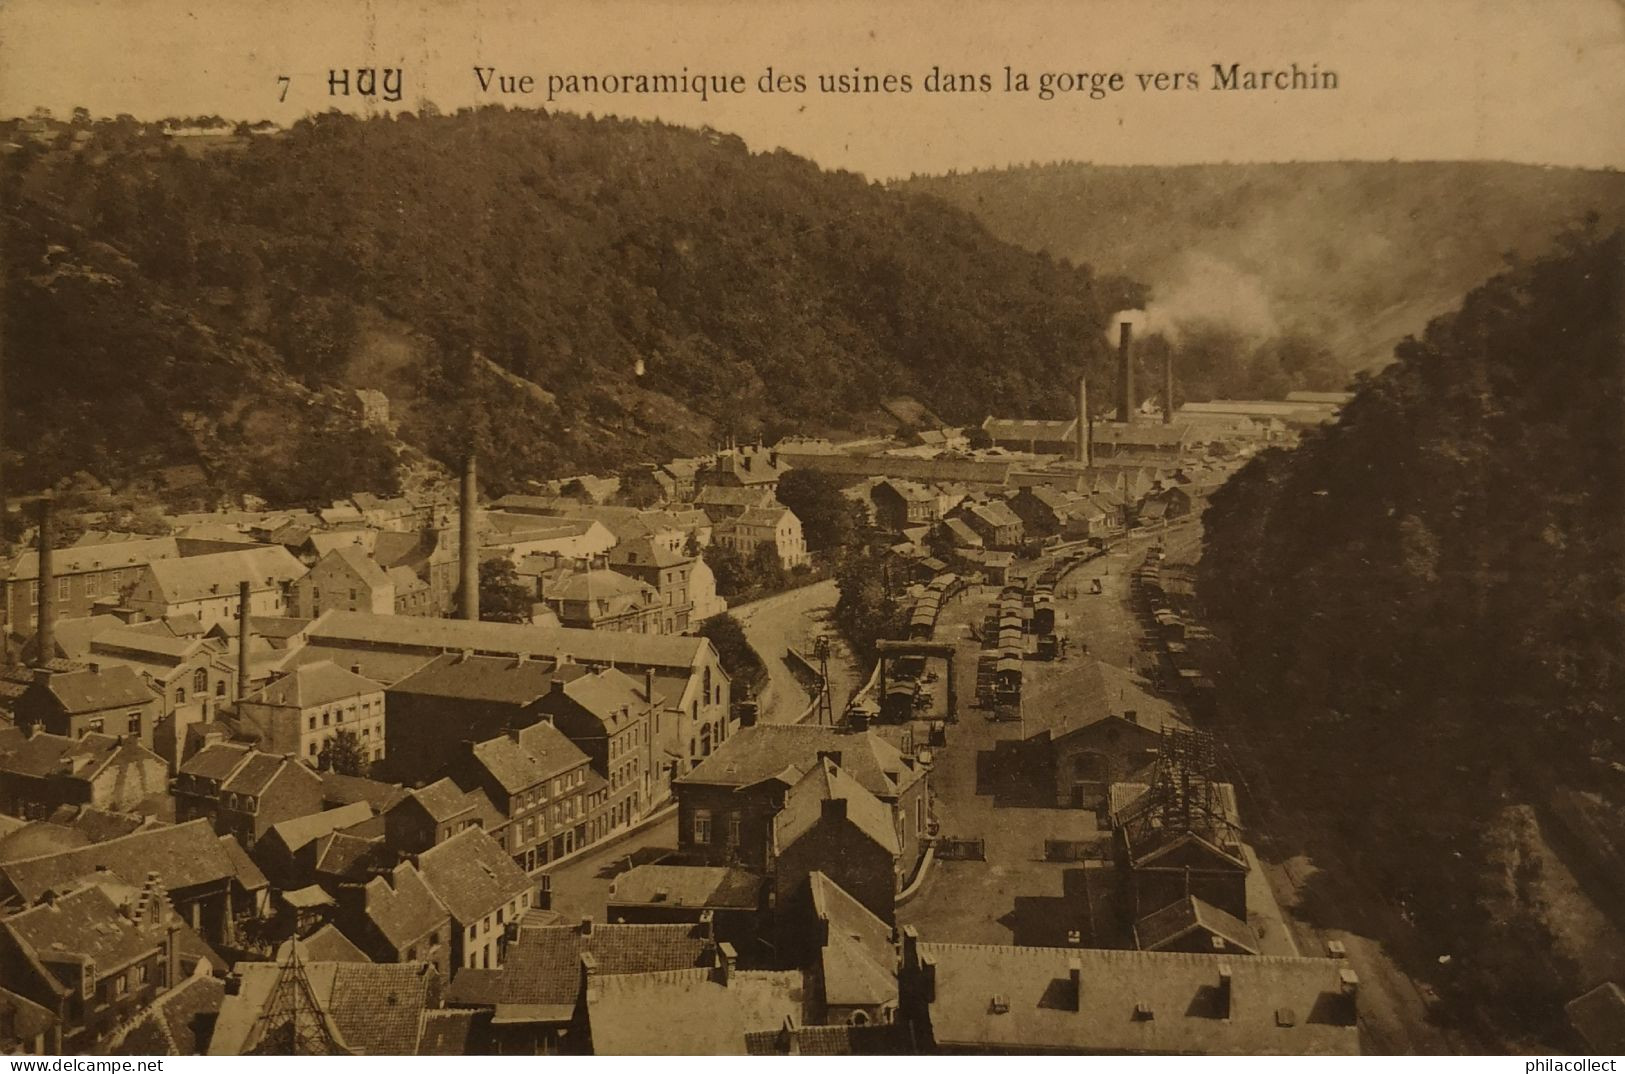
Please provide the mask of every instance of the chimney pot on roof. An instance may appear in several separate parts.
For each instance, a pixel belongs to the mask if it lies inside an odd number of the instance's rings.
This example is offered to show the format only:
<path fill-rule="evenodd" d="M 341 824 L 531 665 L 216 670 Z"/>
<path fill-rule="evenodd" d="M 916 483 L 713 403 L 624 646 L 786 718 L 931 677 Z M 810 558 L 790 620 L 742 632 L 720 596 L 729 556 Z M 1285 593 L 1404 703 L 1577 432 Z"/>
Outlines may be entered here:
<path fill-rule="evenodd" d="M 1082 976 L 1082 967 L 1081 960 L 1074 958 L 1069 961 L 1068 966 L 1070 984 L 1075 1005 L 1075 1009 L 1081 1011 L 1083 1007 Z"/>
<path fill-rule="evenodd" d="M 594 925 L 594 919 L 592 915 L 584 915 L 581 919 L 580 930 L 581 934 L 590 936 L 592 934 Z"/>
<path fill-rule="evenodd" d="M 1339 971 L 1339 979 L 1341 992 L 1346 996 L 1353 998 L 1357 996 L 1359 984 L 1358 976 L 1352 968 L 1345 967 Z"/>
<path fill-rule="evenodd" d="M 507 730 L 507 734 L 510 740 L 516 743 L 520 742 L 521 728 L 514 726 L 510 726 Z"/>
<path fill-rule="evenodd" d="M 1219 984 L 1219 1000 L 1223 1017 L 1227 1019 L 1231 1016 L 1233 990 L 1233 977 L 1232 970 L 1229 964 L 1220 964 L 1218 968 Z"/>

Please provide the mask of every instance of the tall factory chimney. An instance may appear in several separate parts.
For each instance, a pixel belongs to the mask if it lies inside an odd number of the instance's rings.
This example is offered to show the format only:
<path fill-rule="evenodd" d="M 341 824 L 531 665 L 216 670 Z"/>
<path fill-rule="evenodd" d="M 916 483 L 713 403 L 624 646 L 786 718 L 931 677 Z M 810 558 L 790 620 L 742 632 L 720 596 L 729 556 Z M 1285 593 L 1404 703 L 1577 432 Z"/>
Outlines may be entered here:
<path fill-rule="evenodd" d="M 239 610 L 238 637 L 239 647 L 237 663 L 237 686 L 236 697 L 239 702 L 248 696 L 250 675 L 249 667 L 251 586 L 249 580 L 241 580 L 238 588 Z"/>
<path fill-rule="evenodd" d="M 1088 405 L 1087 378 L 1081 375 L 1078 384 L 1076 437 L 1077 441 L 1077 461 L 1087 466 L 1092 464 L 1091 453 L 1091 429 Z"/>
<path fill-rule="evenodd" d="M 54 658 L 55 642 L 56 589 L 53 558 L 53 493 L 48 489 L 41 497 L 38 504 L 38 588 L 35 665 L 43 667 Z"/>
<path fill-rule="evenodd" d="M 1133 328 L 1132 322 L 1124 320 L 1119 325 L 1119 362 L 1117 414 L 1117 421 L 1123 423 L 1132 423 L 1135 409 L 1134 402 L 1132 344 Z"/>
<path fill-rule="evenodd" d="M 462 478 L 460 506 L 460 569 L 461 577 L 459 607 L 462 620 L 479 621 L 479 583 L 477 535 L 477 487 L 475 454 L 471 451 L 466 457 Z"/>
<path fill-rule="evenodd" d="M 1163 372 L 1164 376 L 1163 395 L 1163 424 L 1171 424 L 1174 406 L 1174 373 L 1172 347 L 1165 349 Z"/>

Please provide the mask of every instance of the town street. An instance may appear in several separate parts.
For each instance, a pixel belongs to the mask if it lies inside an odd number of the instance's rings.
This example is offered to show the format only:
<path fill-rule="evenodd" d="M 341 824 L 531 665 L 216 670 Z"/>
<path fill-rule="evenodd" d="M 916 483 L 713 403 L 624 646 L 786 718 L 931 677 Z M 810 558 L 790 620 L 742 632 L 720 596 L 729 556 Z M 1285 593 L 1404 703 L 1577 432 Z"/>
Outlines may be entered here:
<path fill-rule="evenodd" d="M 759 718 L 764 722 L 794 722 L 807 708 L 813 697 L 797 674 L 787 653 L 793 647 L 811 654 L 812 640 L 822 633 L 829 637 L 831 644 L 830 672 L 833 709 L 838 717 L 859 683 L 850 652 L 829 618 L 839 594 L 835 583 L 831 578 L 729 609 L 741 623 L 748 639 L 767 669 L 768 683 L 759 697 Z"/>
<path fill-rule="evenodd" d="M 552 909 L 563 915 L 566 920 L 577 920 L 584 916 L 594 916 L 603 921 L 611 884 L 614 878 L 634 865 L 657 860 L 674 851 L 677 844 L 677 819 L 674 809 L 660 819 L 627 835 L 597 845 L 561 864 L 542 868 L 537 873 L 552 876 Z"/>

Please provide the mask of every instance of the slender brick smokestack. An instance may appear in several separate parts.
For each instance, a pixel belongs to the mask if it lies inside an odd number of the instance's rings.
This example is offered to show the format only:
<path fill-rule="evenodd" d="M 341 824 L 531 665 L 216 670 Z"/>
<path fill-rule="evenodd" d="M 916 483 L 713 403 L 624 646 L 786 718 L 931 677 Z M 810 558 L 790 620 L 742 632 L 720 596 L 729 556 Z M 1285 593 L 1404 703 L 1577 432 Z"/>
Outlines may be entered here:
<path fill-rule="evenodd" d="M 1077 460 L 1087 466 L 1091 464 L 1091 429 L 1089 421 L 1087 379 L 1080 376 L 1078 384 L 1076 439 L 1077 437 Z"/>
<path fill-rule="evenodd" d="M 1163 424 L 1171 424 L 1174 405 L 1174 370 L 1172 348 L 1166 350 L 1164 358 L 1164 380 L 1163 393 L 1164 397 L 1163 414 Z"/>
<path fill-rule="evenodd" d="M 43 666 L 54 657 L 55 602 L 56 596 L 53 556 L 53 495 L 48 489 L 38 502 L 38 588 L 35 666 Z"/>
<path fill-rule="evenodd" d="M 240 702 L 248 696 L 250 675 L 249 663 L 251 586 L 249 580 L 241 580 L 239 584 L 239 616 L 238 635 L 239 649 L 237 663 L 237 698 Z"/>
<path fill-rule="evenodd" d="M 1121 321 L 1119 328 L 1119 359 L 1117 421 L 1123 423 L 1132 422 L 1134 413 L 1134 401 L 1132 346 L 1133 327 L 1130 321 Z"/>
<path fill-rule="evenodd" d="M 466 458 L 462 478 L 460 512 L 460 566 L 461 576 L 460 599 L 460 617 L 465 620 L 478 621 L 480 617 L 479 606 L 479 582 L 476 513 L 477 515 L 477 487 L 475 455 L 471 451 Z"/>

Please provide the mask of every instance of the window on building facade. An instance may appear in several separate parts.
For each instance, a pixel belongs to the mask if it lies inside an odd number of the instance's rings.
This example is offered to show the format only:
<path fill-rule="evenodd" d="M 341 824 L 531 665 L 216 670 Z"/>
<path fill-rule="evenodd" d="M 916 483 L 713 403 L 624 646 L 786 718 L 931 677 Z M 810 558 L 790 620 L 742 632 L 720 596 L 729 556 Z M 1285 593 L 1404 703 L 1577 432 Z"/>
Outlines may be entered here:
<path fill-rule="evenodd" d="M 93 718 L 88 723 L 88 730 L 93 733 L 102 733 L 104 726 L 104 722 L 102 718 Z"/>
<path fill-rule="evenodd" d="M 71 594 L 71 578 L 67 577 L 58 578 L 57 585 L 57 598 L 63 600 L 67 600 Z"/>
<path fill-rule="evenodd" d="M 139 735 L 141 730 L 141 721 L 140 712 L 129 714 L 127 721 L 127 733 L 134 735 Z"/>
<path fill-rule="evenodd" d="M 709 810 L 696 810 L 693 816 L 693 839 L 696 844 L 708 845 L 711 841 L 711 814 Z"/>
<path fill-rule="evenodd" d="M 705 704 L 709 705 L 712 701 L 712 680 L 710 667 L 706 667 L 703 672 L 703 699 Z"/>
<path fill-rule="evenodd" d="M 193 677 L 193 689 L 195 693 L 202 694 L 206 694 L 208 690 L 208 678 L 206 669 L 198 668 Z"/>
<path fill-rule="evenodd" d="M 175 693 L 175 699 L 177 704 L 185 703 L 186 698 L 186 691 L 184 687 L 177 687 Z"/>
<path fill-rule="evenodd" d="M 315 715 L 311 715 L 308 720 L 308 726 L 309 730 L 315 730 L 317 725 L 317 719 Z"/>
<path fill-rule="evenodd" d="M 729 846 L 736 847 L 741 844 L 741 817 L 738 811 L 729 812 L 727 836 Z"/>
<path fill-rule="evenodd" d="M 85 576 L 84 588 L 86 596 L 93 596 L 97 595 L 99 587 L 98 583 L 100 578 L 95 574 L 89 574 Z"/>

